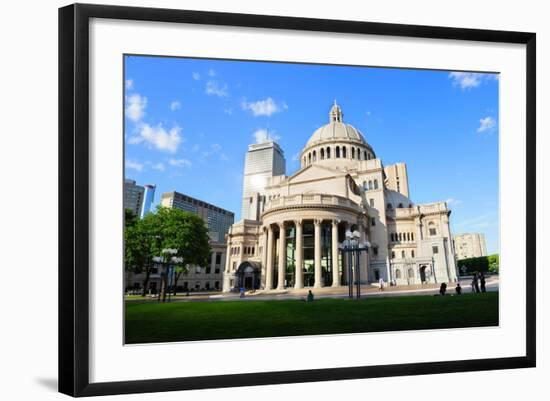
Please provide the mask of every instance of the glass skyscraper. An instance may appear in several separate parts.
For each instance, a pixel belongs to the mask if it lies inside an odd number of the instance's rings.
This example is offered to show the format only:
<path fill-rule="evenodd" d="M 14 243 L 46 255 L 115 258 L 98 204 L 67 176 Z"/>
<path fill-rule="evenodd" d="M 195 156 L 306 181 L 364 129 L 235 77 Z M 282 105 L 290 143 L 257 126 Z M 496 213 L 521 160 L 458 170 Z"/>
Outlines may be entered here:
<path fill-rule="evenodd" d="M 241 215 L 241 219 L 259 220 L 265 200 L 265 188 L 270 177 L 284 175 L 286 171 L 286 163 L 283 151 L 276 142 L 272 141 L 262 143 L 249 145 L 245 160 L 243 187 L 243 193 Z"/>

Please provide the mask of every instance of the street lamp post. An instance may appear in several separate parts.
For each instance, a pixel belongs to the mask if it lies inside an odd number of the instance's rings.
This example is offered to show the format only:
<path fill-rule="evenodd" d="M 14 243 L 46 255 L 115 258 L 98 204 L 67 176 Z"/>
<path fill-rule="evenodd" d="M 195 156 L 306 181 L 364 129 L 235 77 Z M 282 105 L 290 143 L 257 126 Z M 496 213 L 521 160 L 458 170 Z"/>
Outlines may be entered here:
<path fill-rule="evenodd" d="M 165 302 L 166 300 L 166 292 L 168 291 L 169 302 L 171 301 L 171 297 L 172 287 L 174 281 L 174 277 L 175 272 L 174 265 L 183 263 L 183 258 L 174 256 L 178 253 L 178 249 L 168 248 L 162 249 L 161 256 L 152 257 L 154 262 L 160 264 L 162 269 L 161 276 L 161 291 L 159 291 L 158 302 L 160 302 L 162 295 L 162 301 Z M 170 288 L 166 288 L 168 283 L 169 287 Z"/>
<path fill-rule="evenodd" d="M 348 230 L 346 233 L 346 239 L 338 246 L 343 255 L 343 260 L 347 260 L 348 282 L 348 297 L 353 299 L 353 277 L 355 276 L 356 286 L 356 296 L 358 300 L 360 297 L 360 255 L 363 251 L 367 252 L 371 245 L 367 240 L 363 244 L 359 243 L 360 233 L 357 231 L 352 232 Z M 353 264 L 355 264 L 355 274 L 353 271 Z"/>

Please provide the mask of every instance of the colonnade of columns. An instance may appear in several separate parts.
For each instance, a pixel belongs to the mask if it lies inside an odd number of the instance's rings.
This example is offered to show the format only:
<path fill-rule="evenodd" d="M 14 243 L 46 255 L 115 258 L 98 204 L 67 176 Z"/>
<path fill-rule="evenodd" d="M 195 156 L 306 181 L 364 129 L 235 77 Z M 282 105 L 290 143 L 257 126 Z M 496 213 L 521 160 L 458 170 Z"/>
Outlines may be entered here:
<path fill-rule="evenodd" d="M 279 237 L 277 251 L 278 256 L 277 281 L 277 289 L 281 290 L 285 288 L 285 281 L 287 258 L 286 228 L 292 223 L 295 227 L 295 271 L 294 288 L 299 289 L 304 288 L 304 276 L 303 267 L 304 263 L 303 242 L 303 231 L 304 219 L 298 219 L 291 221 L 277 223 L 279 230 Z M 313 219 L 314 231 L 314 264 L 314 288 L 320 288 L 324 286 L 322 270 L 322 247 L 321 243 L 322 229 L 322 223 L 331 221 L 331 242 L 332 286 L 336 287 L 341 285 L 340 278 L 338 228 L 341 221 L 336 219 L 332 220 Z M 275 230 L 273 224 L 265 227 L 266 231 L 264 249 L 268 250 L 264 254 L 263 265 L 266 266 L 265 273 L 265 289 L 270 290 L 274 288 Z M 346 231 L 351 227 L 350 223 L 344 222 Z"/>

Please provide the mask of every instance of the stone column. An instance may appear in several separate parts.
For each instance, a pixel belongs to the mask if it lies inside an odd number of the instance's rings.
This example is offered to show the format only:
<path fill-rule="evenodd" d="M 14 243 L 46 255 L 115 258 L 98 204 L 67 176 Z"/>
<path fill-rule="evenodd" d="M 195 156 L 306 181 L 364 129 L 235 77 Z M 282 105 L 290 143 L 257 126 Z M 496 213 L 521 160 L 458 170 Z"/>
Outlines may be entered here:
<path fill-rule="evenodd" d="M 231 243 L 228 243 L 226 250 L 226 254 L 225 271 L 227 274 L 230 270 L 230 266 L 231 248 Z"/>
<path fill-rule="evenodd" d="M 364 251 L 360 253 L 360 267 L 362 267 L 360 274 L 361 275 L 360 280 L 362 282 L 366 282 L 369 280 L 368 263 L 368 253 Z M 367 217 L 366 224 L 364 219 L 358 220 L 358 226 L 360 234 L 360 239 L 359 239 L 361 247 L 367 240 L 367 236 L 366 232 L 368 226 L 364 225 L 369 223 Z M 388 264 L 387 269 L 387 277 L 390 277 L 389 266 Z M 389 280 L 389 278 L 386 279 Z"/>
<path fill-rule="evenodd" d="M 319 288 L 323 287 L 322 279 L 321 260 L 321 226 L 322 220 L 316 219 L 314 222 L 314 273 L 315 279 L 314 288 Z"/>
<path fill-rule="evenodd" d="M 266 282 L 267 262 L 268 238 L 267 227 L 263 227 L 263 236 L 264 242 L 262 252 L 262 272 L 261 281 L 263 282 L 263 286 L 265 289 Z"/>
<path fill-rule="evenodd" d="M 215 264 L 216 256 L 217 252 L 213 251 L 211 252 L 210 271 L 212 275 L 215 271 Z"/>
<path fill-rule="evenodd" d="M 268 227 L 267 240 L 267 256 L 266 279 L 266 284 L 265 286 L 266 290 L 271 290 L 273 286 L 273 241 L 274 239 L 272 226 L 271 225 Z"/>
<path fill-rule="evenodd" d="M 302 219 L 294 220 L 296 231 L 296 238 L 295 261 L 295 288 L 300 289 L 304 287 L 303 280 L 303 234 Z"/>
<path fill-rule="evenodd" d="M 348 264 L 349 262 L 348 255 L 350 254 L 344 254 L 347 256 L 343 256 L 343 278 L 345 285 L 349 284 L 349 279 L 350 281 L 349 274 L 349 268 Z M 351 226 L 349 222 L 345 221 L 344 224 L 344 232 L 350 231 L 351 227 Z"/>
<path fill-rule="evenodd" d="M 279 237 L 278 273 L 278 282 L 277 289 L 281 290 L 285 288 L 284 282 L 285 280 L 286 256 L 286 235 L 285 228 L 284 223 L 279 223 L 279 228 L 280 232 Z"/>
<path fill-rule="evenodd" d="M 244 242 L 240 244 L 240 249 L 239 260 L 238 265 L 239 265 L 243 262 L 244 250 L 245 246 Z"/>
<path fill-rule="evenodd" d="M 331 237 L 332 243 L 332 272 L 333 278 L 332 283 L 332 287 L 336 287 L 340 286 L 339 262 L 338 233 L 338 228 L 339 220 L 333 220 L 332 223 Z"/>

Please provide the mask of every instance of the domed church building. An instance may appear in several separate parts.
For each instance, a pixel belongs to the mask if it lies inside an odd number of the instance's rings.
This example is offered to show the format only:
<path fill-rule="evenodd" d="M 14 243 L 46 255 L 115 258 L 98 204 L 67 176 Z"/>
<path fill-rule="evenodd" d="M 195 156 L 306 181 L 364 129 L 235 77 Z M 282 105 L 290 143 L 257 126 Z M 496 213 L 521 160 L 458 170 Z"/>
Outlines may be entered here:
<path fill-rule="evenodd" d="M 301 168 L 291 176 L 285 175 L 285 163 L 282 149 L 273 141 L 249 146 L 245 161 L 242 220 L 232 225 L 227 235 L 227 254 L 224 275 L 223 291 L 230 291 L 239 288 L 263 290 L 276 290 L 346 286 L 349 280 L 339 246 L 345 239 L 346 230 L 359 231 L 361 243 L 367 241 L 371 244 L 368 253 L 363 251 L 360 262 L 360 279 L 363 284 L 384 282 L 399 285 L 451 282 L 457 280 L 452 237 L 449 222 L 451 212 L 444 201 L 417 205 L 410 199 L 406 163 L 385 166 L 360 131 L 345 122 L 342 110 L 335 102 L 330 110 L 328 123 L 313 133 L 300 153 Z"/>

